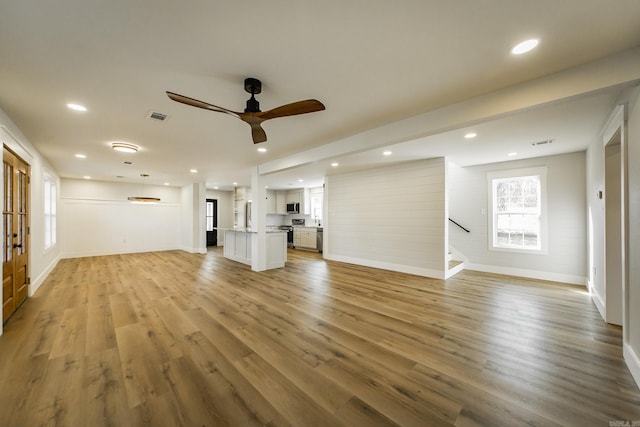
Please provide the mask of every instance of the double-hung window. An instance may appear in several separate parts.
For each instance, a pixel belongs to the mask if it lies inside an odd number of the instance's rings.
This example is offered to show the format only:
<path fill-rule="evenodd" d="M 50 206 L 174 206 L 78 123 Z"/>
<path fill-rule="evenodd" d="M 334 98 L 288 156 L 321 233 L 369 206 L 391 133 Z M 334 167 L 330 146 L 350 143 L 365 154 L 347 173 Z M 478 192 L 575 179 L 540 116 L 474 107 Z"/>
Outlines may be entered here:
<path fill-rule="evenodd" d="M 490 215 L 489 219 L 490 239 L 489 250 L 536 253 L 546 253 L 547 244 L 546 227 L 546 168 L 542 167 L 497 172 L 488 174 Z"/>

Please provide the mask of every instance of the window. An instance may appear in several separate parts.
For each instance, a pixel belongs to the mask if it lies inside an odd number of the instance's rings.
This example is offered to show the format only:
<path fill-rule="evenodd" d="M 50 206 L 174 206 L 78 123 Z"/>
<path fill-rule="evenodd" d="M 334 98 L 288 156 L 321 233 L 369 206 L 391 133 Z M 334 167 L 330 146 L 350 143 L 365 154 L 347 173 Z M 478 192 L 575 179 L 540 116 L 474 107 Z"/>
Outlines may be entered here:
<path fill-rule="evenodd" d="M 56 182 L 55 178 L 45 172 L 44 179 L 44 211 L 45 225 L 44 229 L 45 231 L 44 235 L 45 239 L 45 250 L 56 244 L 56 226 L 57 222 L 56 217 L 56 201 L 57 197 Z"/>
<path fill-rule="evenodd" d="M 313 220 L 318 224 L 322 224 L 323 210 L 323 195 L 324 191 L 323 187 L 318 187 L 314 188 L 311 188 L 309 193 L 310 205 L 310 213 Z"/>
<path fill-rule="evenodd" d="M 492 173 L 488 175 L 490 199 L 489 203 L 491 214 L 489 219 L 490 237 L 490 249 L 517 252 L 546 253 L 546 168 L 531 168 Z"/>

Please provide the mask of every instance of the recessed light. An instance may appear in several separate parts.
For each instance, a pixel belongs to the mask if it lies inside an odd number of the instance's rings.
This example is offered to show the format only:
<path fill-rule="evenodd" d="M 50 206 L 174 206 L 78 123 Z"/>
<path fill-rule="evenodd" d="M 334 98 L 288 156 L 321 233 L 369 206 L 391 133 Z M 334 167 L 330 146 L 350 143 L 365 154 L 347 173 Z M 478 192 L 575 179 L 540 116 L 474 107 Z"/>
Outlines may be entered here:
<path fill-rule="evenodd" d="M 190 169 L 190 172 L 196 174 L 194 173 L 198 173 L 198 170 L 196 169 Z"/>
<path fill-rule="evenodd" d="M 239 184 L 236 182 L 231 183 L 235 186 L 236 186 Z"/>
<path fill-rule="evenodd" d="M 476 133 L 472 132 L 465 134 L 464 137 L 466 139 L 472 139 L 476 137 L 477 135 Z"/>
<path fill-rule="evenodd" d="M 87 156 L 83 154 L 77 153 L 79 154 L 75 154 L 75 157 L 78 158 L 83 159 L 87 158 Z"/>
<path fill-rule="evenodd" d="M 212 188 L 215 190 L 218 190 L 220 188 L 216 186 Z"/>
<path fill-rule="evenodd" d="M 87 110 L 88 109 L 84 106 L 79 104 L 72 103 L 68 103 L 67 106 L 67 108 L 72 110 L 75 111 L 82 112 L 86 112 Z"/>
<path fill-rule="evenodd" d="M 388 156 L 390 156 L 392 153 L 392 151 L 387 151 L 389 150 L 385 151 L 384 150 L 383 155 Z"/>
<path fill-rule="evenodd" d="M 539 43 L 539 39 L 530 39 L 522 42 L 518 44 L 511 49 L 511 54 L 516 55 L 520 55 L 528 52 L 535 48 Z"/>
<path fill-rule="evenodd" d="M 267 149 L 263 147 L 261 147 L 257 149 L 257 151 L 263 153 L 267 152 Z"/>
<path fill-rule="evenodd" d="M 169 186 L 171 184 L 169 182 L 165 182 L 164 184 L 165 186 Z"/>
<path fill-rule="evenodd" d="M 83 179 L 87 179 L 87 180 L 91 179 L 91 176 L 83 176 Z"/>
<path fill-rule="evenodd" d="M 124 142 L 114 142 L 110 144 L 112 148 L 113 149 L 120 152 L 129 153 L 134 153 L 138 151 L 139 147 L 133 144 L 128 143 Z"/>
<path fill-rule="evenodd" d="M 299 182 L 301 183 L 305 181 L 302 179 L 298 179 L 298 183 Z"/>
<path fill-rule="evenodd" d="M 331 163 L 332 168 L 333 167 L 336 167 L 340 165 L 338 164 L 340 163 L 335 162 Z"/>
<path fill-rule="evenodd" d="M 512 157 L 517 155 L 517 152 L 511 152 L 507 154 L 509 157 Z"/>

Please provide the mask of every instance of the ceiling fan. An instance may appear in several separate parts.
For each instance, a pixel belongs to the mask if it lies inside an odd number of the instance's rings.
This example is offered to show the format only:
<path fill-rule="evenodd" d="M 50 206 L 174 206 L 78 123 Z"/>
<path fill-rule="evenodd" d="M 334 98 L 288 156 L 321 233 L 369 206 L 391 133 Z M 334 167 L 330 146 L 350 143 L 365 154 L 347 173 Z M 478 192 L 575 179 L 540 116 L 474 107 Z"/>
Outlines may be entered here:
<path fill-rule="evenodd" d="M 259 102 L 255 99 L 255 95 L 261 93 L 262 84 L 260 80 L 253 78 L 247 78 L 244 82 L 245 91 L 251 94 L 251 98 L 247 100 L 244 112 L 237 112 L 175 93 L 168 91 L 166 92 L 170 99 L 188 105 L 212 111 L 219 112 L 231 115 L 247 123 L 251 126 L 252 136 L 254 144 L 263 142 L 267 140 L 265 130 L 261 127 L 261 123 L 267 120 L 282 117 L 304 114 L 324 110 L 325 106 L 320 101 L 313 99 L 304 100 L 280 106 L 270 110 L 262 112 L 259 107 Z"/>

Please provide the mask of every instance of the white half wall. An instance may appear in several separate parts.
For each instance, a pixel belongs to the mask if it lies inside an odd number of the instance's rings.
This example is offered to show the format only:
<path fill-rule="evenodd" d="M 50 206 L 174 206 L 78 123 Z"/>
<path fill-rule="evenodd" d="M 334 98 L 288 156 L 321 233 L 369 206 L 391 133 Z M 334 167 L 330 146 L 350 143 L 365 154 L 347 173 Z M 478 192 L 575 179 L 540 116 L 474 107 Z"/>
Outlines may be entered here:
<path fill-rule="evenodd" d="M 161 202 L 156 204 L 135 204 L 128 201 L 127 196 L 140 195 L 140 186 L 135 184 L 115 183 L 86 180 L 62 179 L 60 189 L 62 226 L 60 230 L 60 239 L 62 243 L 62 258 L 68 258 L 177 249 L 180 248 L 180 226 L 181 220 L 180 189 L 175 187 L 155 186 L 145 185 L 145 196 L 153 196 L 161 198 Z"/>
<path fill-rule="evenodd" d="M 325 220 L 324 255 L 327 259 L 438 278 L 444 278 L 446 269 L 446 164 L 444 158 L 408 162 L 350 173 L 327 176 L 325 183 L 325 190 L 328 216 Z"/>
<path fill-rule="evenodd" d="M 559 155 L 461 168 L 451 164 L 449 170 L 449 216 L 472 232 L 466 233 L 453 224 L 449 224 L 449 243 L 468 258 L 464 265 L 468 269 L 585 285 L 587 273 L 586 245 L 587 237 L 585 211 L 585 152 Z M 533 254 L 489 251 L 489 217 L 487 173 L 492 172 L 542 166 L 547 167 L 548 254 Z"/>

